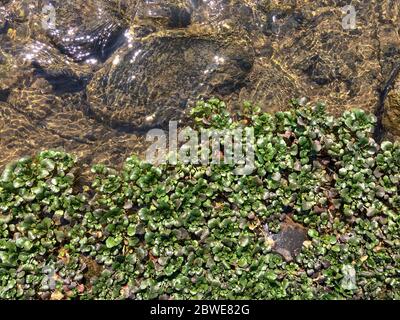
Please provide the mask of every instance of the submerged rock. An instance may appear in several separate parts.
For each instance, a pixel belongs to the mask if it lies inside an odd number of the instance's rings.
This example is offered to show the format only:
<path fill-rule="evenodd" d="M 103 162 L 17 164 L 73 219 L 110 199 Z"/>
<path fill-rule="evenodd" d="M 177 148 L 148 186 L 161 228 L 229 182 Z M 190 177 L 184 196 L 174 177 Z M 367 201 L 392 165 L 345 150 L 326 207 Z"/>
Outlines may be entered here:
<path fill-rule="evenodd" d="M 123 33 L 127 27 L 119 14 L 118 10 L 113 10 L 109 4 L 105 1 L 95 1 L 91 0 L 83 2 L 79 1 L 60 1 L 48 7 L 45 11 L 47 15 L 47 27 L 45 27 L 47 33 L 56 47 L 63 53 L 70 57 L 75 61 L 82 61 L 90 59 L 97 59 L 104 62 L 124 41 Z M 54 21 L 51 20 L 52 6 L 54 9 Z M 43 20 L 43 13 L 41 17 Z"/>
<path fill-rule="evenodd" d="M 176 34 L 157 36 L 132 44 L 132 48 L 122 50 L 115 55 L 113 60 L 108 62 L 102 70 L 97 73 L 88 88 L 88 96 L 91 109 L 100 119 L 115 127 L 130 129 L 135 129 L 159 125 L 171 120 L 179 119 L 189 103 L 193 100 L 214 95 L 221 96 L 228 96 L 242 87 L 253 63 L 253 52 L 247 48 L 246 43 L 241 43 L 236 40 L 226 41 L 214 38 L 197 37 Z"/>
<path fill-rule="evenodd" d="M 384 105 L 383 124 L 384 130 L 388 138 L 396 139 L 400 138 L 400 80 L 399 78 L 395 84 L 394 83 L 393 89 L 389 92 Z"/>
<path fill-rule="evenodd" d="M 137 4 L 136 19 L 142 23 L 146 21 L 152 24 L 158 24 L 164 26 L 168 28 L 183 28 L 189 26 L 191 23 L 191 17 L 193 8 L 190 1 L 184 0 L 174 0 L 170 1 L 160 0 L 145 0 L 141 1 Z"/>
<path fill-rule="evenodd" d="M 373 5 L 357 3 L 357 20 L 354 29 L 347 29 L 342 26 L 342 22 L 345 17 L 340 4 L 329 4 L 325 1 L 293 1 L 289 3 L 272 5 L 275 1 L 269 1 L 271 6 L 265 6 L 268 18 L 263 30 L 271 43 L 271 49 L 268 56 L 260 58 L 255 65 L 250 76 L 251 82 L 242 91 L 240 96 L 241 100 L 257 101 L 267 110 L 281 110 L 287 106 L 291 96 L 300 97 L 306 97 L 312 102 L 321 101 L 328 105 L 329 111 L 337 115 L 346 110 L 358 107 L 373 112 L 377 106 L 381 84 L 381 69 L 379 41 L 377 38 L 379 19 L 373 9 Z"/>
<path fill-rule="evenodd" d="M 262 28 L 262 23 L 265 13 L 262 9 L 261 2 L 257 1 L 227 0 L 217 0 L 213 1 L 201 0 L 191 0 L 193 11 L 192 19 L 193 23 L 209 24 L 215 27 L 243 29 L 249 31 L 258 28 Z"/>
<path fill-rule="evenodd" d="M 45 78 L 53 87 L 55 93 L 77 92 L 84 90 L 91 73 L 119 47 L 125 40 L 124 33 L 126 26 L 117 9 L 113 9 L 107 1 L 73 2 L 35 2 L 30 5 L 19 1 L 13 1 L 4 7 L 7 17 L 8 32 L 0 35 L 0 76 L 6 84 L 17 75 L 23 79 L 30 78 L 34 72 L 35 77 Z M 16 69 L 12 72 L 2 72 L 11 69 Z M 19 80 L 12 83 L 18 84 Z"/>
<path fill-rule="evenodd" d="M 4 96 L 5 92 L 9 92 L 13 86 L 17 83 L 21 77 L 18 71 L 22 68 L 18 65 L 15 61 L 12 55 L 5 51 L 0 45 L 0 91 L 3 92 L 3 102 L 4 100 Z M 0 36 L 0 41 L 2 41 L 4 37 Z"/>

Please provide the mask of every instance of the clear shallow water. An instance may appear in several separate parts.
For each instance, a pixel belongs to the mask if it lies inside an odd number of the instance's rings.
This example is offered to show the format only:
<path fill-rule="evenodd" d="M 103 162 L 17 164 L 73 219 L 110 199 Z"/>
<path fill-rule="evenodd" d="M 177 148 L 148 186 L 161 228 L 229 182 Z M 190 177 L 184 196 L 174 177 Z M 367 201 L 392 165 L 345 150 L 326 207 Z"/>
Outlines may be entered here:
<path fill-rule="evenodd" d="M 157 1 L 114 0 L 72 1 L 61 2 L 2 0 L 0 4 L 0 166 L 18 157 L 33 154 L 43 149 L 61 148 L 81 156 L 83 167 L 95 162 L 104 162 L 117 166 L 131 153 L 141 153 L 146 149 L 145 132 L 152 127 L 164 127 L 169 120 L 178 119 L 182 125 L 187 123 L 186 112 L 197 99 L 217 96 L 227 101 L 234 111 L 244 99 L 258 103 L 266 112 L 286 109 L 291 98 L 305 97 L 309 100 L 326 102 L 329 111 L 336 114 L 356 106 L 377 113 L 379 119 L 384 111 L 385 99 L 397 78 L 400 49 L 400 18 L 399 3 L 395 1 L 351 1 L 356 13 L 354 29 L 348 29 L 346 12 L 341 11 L 348 1 L 272 1 L 199 0 Z"/>

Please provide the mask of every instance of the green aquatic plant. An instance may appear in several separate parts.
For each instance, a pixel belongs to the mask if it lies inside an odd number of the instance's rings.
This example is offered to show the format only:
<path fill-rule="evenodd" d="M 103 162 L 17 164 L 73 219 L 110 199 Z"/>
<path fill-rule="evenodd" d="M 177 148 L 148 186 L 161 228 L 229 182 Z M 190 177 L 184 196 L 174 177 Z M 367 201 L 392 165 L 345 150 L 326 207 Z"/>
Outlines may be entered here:
<path fill-rule="evenodd" d="M 97 164 L 92 169 L 93 178 L 91 185 L 80 185 L 78 160 L 69 154 L 57 151 L 43 152 L 32 158 L 24 158 L 6 167 L 0 179 L 0 299 L 328 299 L 400 299 L 400 255 L 399 210 L 400 144 L 396 142 L 377 143 L 371 138 L 376 118 L 360 110 L 348 111 L 338 118 L 328 115 L 322 104 L 304 107 L 294 100 L 291 110 L 274 114 L 264 113 L 246 102 L 242 114 L 231 117 L 225 104 L 217 99 L 199 102 L 191 111 L 196 129 L 229 129 L 247 126 L 254 128 L 254 172 L 245 176 L 235 175 L 233 164 L 163 164 L 156 166 L 146 163 L 135 156 L 128 158 L 120 171 Z M 285 219 L 290 219 L 304 227 L 307 239 L 291 261 L 276 249 L 276 237 L 281 234 Z"/>

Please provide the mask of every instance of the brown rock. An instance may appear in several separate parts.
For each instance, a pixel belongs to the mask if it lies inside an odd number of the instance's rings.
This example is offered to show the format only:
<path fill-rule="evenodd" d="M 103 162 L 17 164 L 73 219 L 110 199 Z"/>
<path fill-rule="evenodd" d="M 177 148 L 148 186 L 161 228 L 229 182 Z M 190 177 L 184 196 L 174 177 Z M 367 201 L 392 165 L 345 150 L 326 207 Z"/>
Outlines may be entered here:
<path fill-rule="evenodd" d="M 281 225 L 281 231 L 277 234 L 272 236 L 274 243 L 272 250 L 278 253 L 283 256 L 286 261 L 292 261 L 296 255 L 300 252 L 304 242 L 307 238 L 307 231 L 305 227 L 297 223 L 293 222 L 294 221 L 287 216 L 285 220 Z"/>
<path fill-rule="evenodd" d="M 383 124 L 384 128 L 387 138 L 392 139 L 396 139 L 400 138 L 400 79 L 399 79 L 392 90 L 388 95 L 386 99 L 384 107 Z"/>

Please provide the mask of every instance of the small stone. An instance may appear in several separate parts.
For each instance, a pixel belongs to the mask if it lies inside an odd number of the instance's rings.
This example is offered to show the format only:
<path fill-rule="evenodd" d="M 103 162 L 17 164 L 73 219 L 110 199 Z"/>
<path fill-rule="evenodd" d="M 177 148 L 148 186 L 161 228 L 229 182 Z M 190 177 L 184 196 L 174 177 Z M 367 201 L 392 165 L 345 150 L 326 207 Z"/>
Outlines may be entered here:
<path fill-rule="evenodd" d="M 285 221 L 281 225 L 281 230 L 274 238 L 274 245 L 272 249 L 276 252 L 282 255 L 286 261 L 292 261 L 301 250 L 303 244 L 307 237 L 307 232 L 305 228 L 301 225 L 292 221 L 288 216 Z"/>
<path fill-rule="evenodd" d="M 52 293 L 50 299 L 51 300 L 61 300 L 65 297 L 64 296 L 61 292 L 57 291 L 56 291 Z"/>

